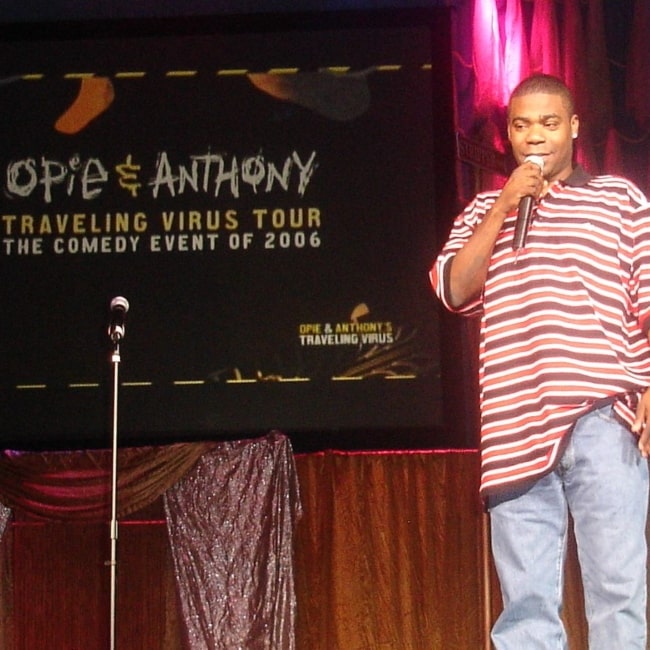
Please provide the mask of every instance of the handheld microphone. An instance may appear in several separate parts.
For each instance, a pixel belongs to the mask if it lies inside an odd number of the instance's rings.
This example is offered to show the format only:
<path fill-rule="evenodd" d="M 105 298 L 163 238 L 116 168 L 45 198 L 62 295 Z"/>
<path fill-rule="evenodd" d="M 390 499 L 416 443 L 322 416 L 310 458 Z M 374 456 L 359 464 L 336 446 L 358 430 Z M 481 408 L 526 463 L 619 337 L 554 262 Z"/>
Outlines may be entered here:
<path fill-rule="evenodd" d="M 528 195 L 521 198 L 518 209 L 518 213 L 512 247 L 515 251 L 524 247 L 533 212 L 535 201 L 535 196 Z M 531 162 L 537 165 L 543 172 L 544 162 L 543 157 L 535 155 L 530 155 L 525 158 L 525 162 Z"/>
<path fill-rule="evenodd" d="M 125 314 L 128 312 L 129 306 L 127 299 L 121 296 L 111 299 L 110 308 L 111 316 L 108 330 L 108 334 L 113 343 L 117 343 L 124 338 L 125 332 Z"/>

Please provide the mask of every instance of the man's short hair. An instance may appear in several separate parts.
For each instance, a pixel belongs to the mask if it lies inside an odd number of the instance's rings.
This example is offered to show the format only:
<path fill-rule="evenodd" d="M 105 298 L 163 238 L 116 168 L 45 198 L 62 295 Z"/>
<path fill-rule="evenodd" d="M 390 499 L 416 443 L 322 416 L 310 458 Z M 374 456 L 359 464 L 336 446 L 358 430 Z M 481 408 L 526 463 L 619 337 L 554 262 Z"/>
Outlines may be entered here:
<path fill-rule="evenodd" d="M 508 114 L 510 110 L 512 99 L 535 93 L 541 93 L 558 95 L 562 97 L 568 112 L 572 116 L 575 112 L 575 103 L 573 95 L 571 91 L 561 79 L 553 75 L 538 73 L 540 74 L 534 74 L 522 80 L 511 93 L 510 100 L 508 106 Z"/>

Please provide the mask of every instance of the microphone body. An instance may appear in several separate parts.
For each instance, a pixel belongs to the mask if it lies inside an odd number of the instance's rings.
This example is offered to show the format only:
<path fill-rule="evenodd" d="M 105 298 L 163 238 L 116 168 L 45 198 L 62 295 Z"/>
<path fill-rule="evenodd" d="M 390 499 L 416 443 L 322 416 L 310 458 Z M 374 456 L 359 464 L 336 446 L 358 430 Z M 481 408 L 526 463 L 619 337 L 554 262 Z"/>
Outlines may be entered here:
<path fill-rule="evenodd" d="M 518 209 L 518 212 L 513 241 L 513 250 L 517 251 L 525 246 L 528 231 L 532 217 L 536 198 L 530 194 L 521 198 Z M 525 158 L 525 162 L 531 162 L 539 166 L 543 172 L 544 160 L 541 156 L 530 155 Z"/>
<path fill-rule="evenodd" d="M 129 307 L 128 301 L 123 296 L 119 296 L 112 299 L 110 305 L 110 321 L 108 329 L 108 334 L 113 343 L 117 343 L 124 338 L 125 332 L 125 315 L 128 311 Z"/>

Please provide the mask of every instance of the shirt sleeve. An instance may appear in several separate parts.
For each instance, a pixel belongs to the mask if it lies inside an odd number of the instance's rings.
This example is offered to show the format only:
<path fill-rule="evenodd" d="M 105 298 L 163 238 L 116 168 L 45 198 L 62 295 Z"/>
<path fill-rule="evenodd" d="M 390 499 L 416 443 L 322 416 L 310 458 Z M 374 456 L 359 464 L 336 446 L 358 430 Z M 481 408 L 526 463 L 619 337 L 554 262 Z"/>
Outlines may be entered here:
<path fill-rule="evenodd" d="M 646 336 L 650 330 L 650 203 L 646 202 L 632 211 L 630 219 L 633 236 L 632 261 L 632 299 L 637 309 L 639 325 Z"/>
<path fill-rule="evenodd" d="M 496 199 L 496 193 L 492 192 L 478 194 L 455 219 L 448 238 L 429 271 L 429 278 L 434 291 L 447 310 L 472 317 L 482 312 L 483 304 L 483 298 L 482 294 L 476 298 L 458 307 L 452 306 L 450 298 L 450 287 L 449 278 L 452 261 L 457 252 L 461 250 Z"/>

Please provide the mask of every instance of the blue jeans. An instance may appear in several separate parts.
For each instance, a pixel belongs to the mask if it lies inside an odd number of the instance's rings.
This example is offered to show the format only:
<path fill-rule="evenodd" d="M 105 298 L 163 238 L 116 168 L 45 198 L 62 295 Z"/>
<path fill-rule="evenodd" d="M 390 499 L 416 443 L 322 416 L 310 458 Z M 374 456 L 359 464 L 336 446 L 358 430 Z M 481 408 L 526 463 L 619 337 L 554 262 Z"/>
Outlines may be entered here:
<path fill-rule="evenodd" d="M 493 553 L 505 608 L 492 629 L 492 639 L 496 650 L 564 650 L 569 646 L 561 619 L 564 567 L 567 542 L 568 512 L 572 515 L 584 590 L 590 650 L 646 650 L 646 522 L 648 507 L 648 462 L 640 456 L 634 435 L 614 418 L 610 405 L 588 413 L 577 421 L 567 447 L 555 471 L 539 480 L 521 496 L 499 503 L 490 509 Z"/>

